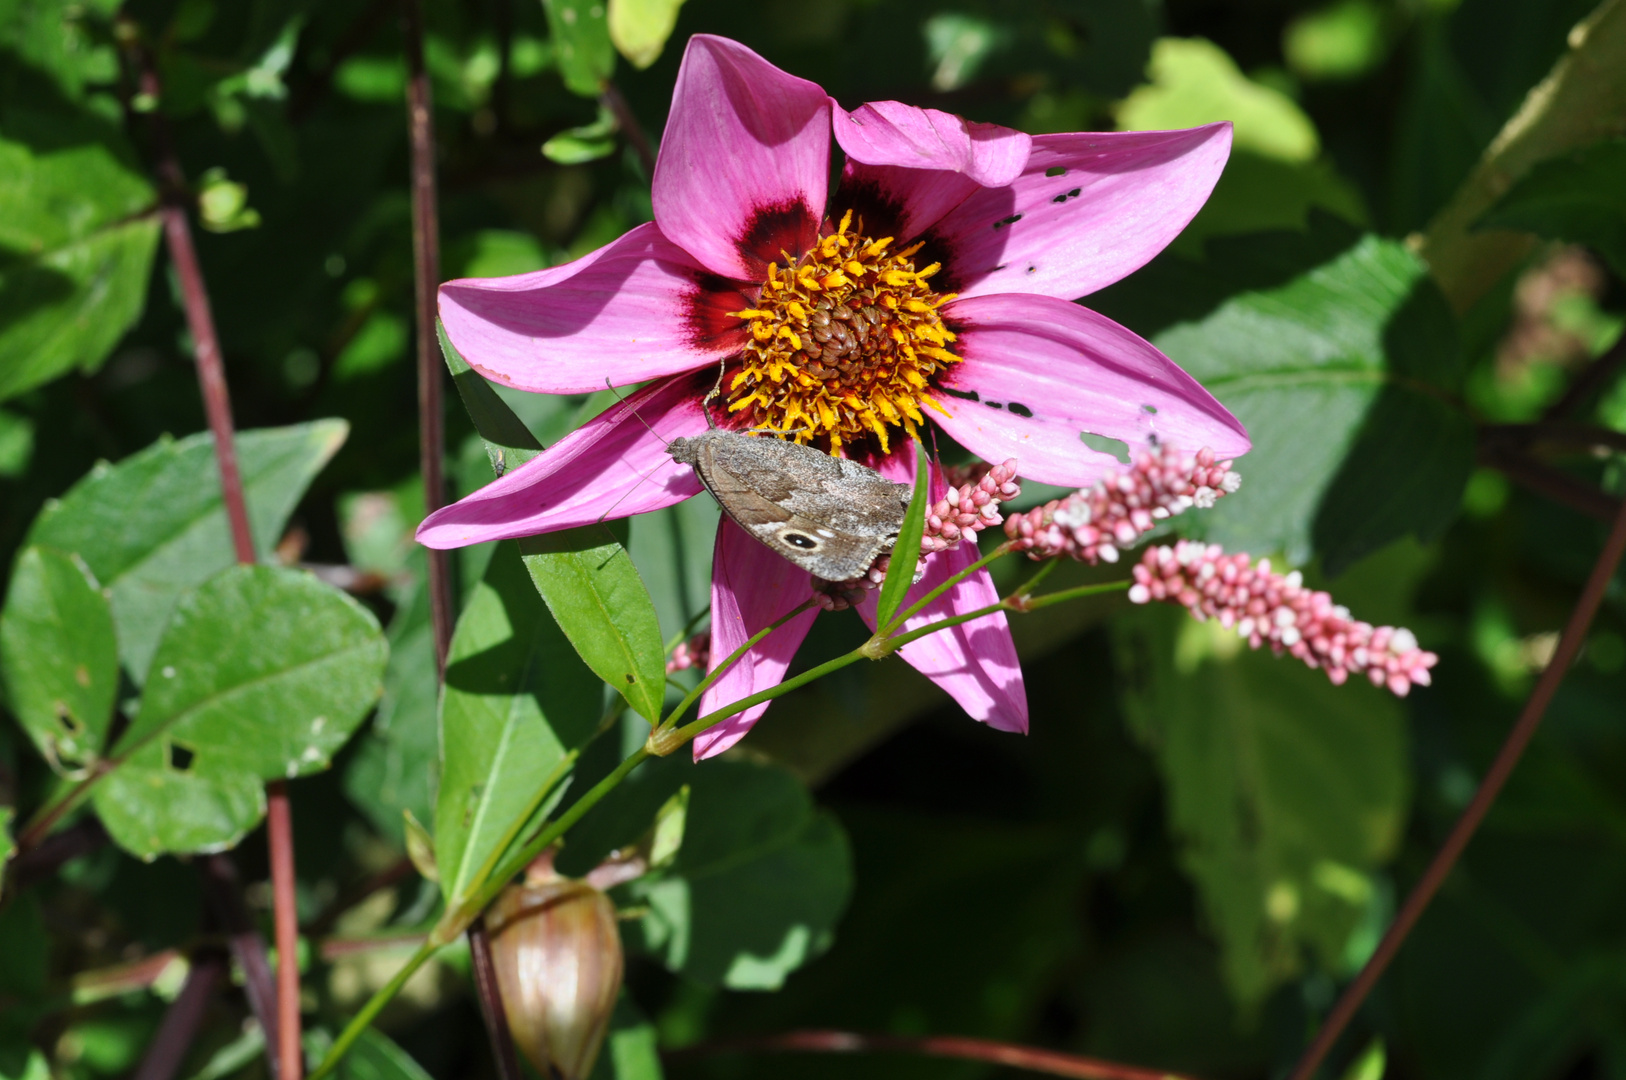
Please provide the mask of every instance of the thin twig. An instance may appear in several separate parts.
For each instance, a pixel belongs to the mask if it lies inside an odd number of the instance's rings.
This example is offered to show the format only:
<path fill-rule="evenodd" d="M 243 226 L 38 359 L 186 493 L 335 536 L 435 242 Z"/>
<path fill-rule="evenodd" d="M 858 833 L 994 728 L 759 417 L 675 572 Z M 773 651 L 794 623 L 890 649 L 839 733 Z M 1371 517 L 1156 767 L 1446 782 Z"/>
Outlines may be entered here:
<path fill-rule="evenodd" d="M 303 928 L 303 932 L 309 937 L 318 937 L 327 934 L 344 914 L 377 893 L 414 874 L 416 869 L 409 858 L 403 857 L 398 861 L 371 875 L 340 893 L 329 906 Z"/>
<path fill-rule="evenodd" d="M 267 826 L 273 891 L 274 932 L 278 951 L 277 974 L 277 995 L 279 1058 L 282 1064 L 278 1080 L 300 1080 L 304 1074 L 300 1010 L 300 978 L 297 959 L 299 942 L 291 809 L 284 781 L 277 780 L 267 785 Z"/>
<path fill-rule="evenodd" d="M 950 1036 L 911 1037 L 834 1031 L 801 1031 L 763 1037 L 716 1041 L 669 1052 L 664 1057 L 675 1060 L 729 1053 L 776 1052 L 862 1053 L 898 1053 L 990 1063 L 1054 1076 L 1087 1080 L 1190 1080 L 1172 1071 L 1125 1064 L 1097 1058 L 977 1038 Z"/>
<path fill-rule="evenodd" d="M 1409 895 L 1370 959 L 1342 994 L 1321 1029 L 1293 1071 L 1291 1080 L 1310 1080 L 1337 1039 L 1375 985 L 1451 871 L 1501 791 L 1537 729 L 1556 692 L 1575 659 L 1626 548 L 1626 504 L 1622 506 L 1551 659 L 1473 797 Z"/>
<path fill-rule="evenodd" d="M 239 563 L 253 565 L 257 560 L 235 446 L 233 418 L 219 341 L 189 222 L 190 192 L 162 109 L 154 108 L 147 115 L 157 157 L 155 167 L 161 191 L 160 213 L 169 253 L 179 282 L 187 324 L 191 334 L 200 389 L 213 438 L 218 470 L 235 555 Z M 281 1040 L 279 1080 L 301 1080 L 299 996 L 293 843 L 286 789 L 282 780 L 268 784 L 268 838 L 276 903 L 273 914 L 279 948 L 277 1027 Z M 156 67 L 136 24 L 127 20 L 123 37 L 132 57 L 140 89 L 156 103 L 162 95 Z M 261 1017 L 270 1050 L 272 1026 Z"/>
<path fill-rule="evenodd" d="M 410 144 L 420 443 L 420 463 L 427 513 L 444 506 L 442 391 L 444 371 L 436 330 L 436 300 L 439 272 L 439 232 L 431 85 L 424 61 L 421 0 L 402 0 L 404 43 L 408 71 L 407 98 Z M 469 928 L 468 934 L 477 969 L 476 985 L 501 1080 L 523 1080 L 494 972 L 480 973 L 481 961 L 489 968 L 489 947 L 478 919 Z M 428 554 L 428 580 L 438 673 L 444 674 L 452 631 L 453 611 L 447 552 L 430 550 Z"/>
<path fill-rule="evenodd" d="M 653 179 L 656 160 L 655 150 L 622 94 L 613 82 L 606 80 L 602 85 L 601 102 L 611 112 L 642 164 L 646 178 Z"/>
<path fill-rule="evenodd" d="M 443 362 L 438 353 L 436 326 L 436 299 L 439 271 L 439 242 L 434 133 L 430 80 L 424 62 L 421 0 L 402 0 L 404 42 L 408 71 L 407 98 L 411 159 L 411 182 L 420 449 L 420 463 L 427 514 L 444 506 L 442 383 Z M 428 550 L 428 578 L 438 670 L 444 670 L 452 628 L 452 609 L 448 560 L 445 551 Z"/>
<path fill-rule="evenodd" d="M 1621 333 L 1610 348 L 1591 362 L 1575 379 L 1558 401 L 1548 408 L 1542 418 L 1547 421 L 1561 420 L 1578 411 L 1591 397 L 1605 388 L 1626 366 L 1626 333 Z"/>
<path fill-rule="evenodd" d="M 1480 463 L 1504 473 L 1508 478 L 1534 492 L 1597 520 L 1608 522 L 1613 520 L 1622 503 L 1604 492 L 1556 467 L 1537 460 L 1525 451 L 1494 441 L 1480 443 L 1478 454 Z"/>
<path fill-rule="evenodd" d="M 1626 451 L 1626 433 L 1593 425 L 1582 425 L 1563 422 L 1542 421 L 1534 423 L 1485 425 L 1479 432 L 1479 442 L 1522 447 L 1532 445 L 1540 445 L 1588 450 L 1608 449 Z"/>
<path fill-rule="evenodd" d="M 501 1080 L 521 1080 L 522 1076 L 515 1045 L 511 1037 L 489 941 L 483 918 L 478 918 L 470 926 L 467 933 L 470 947 L 472 969 L 482 1006 L 482 1014 L 494 1052 L 498 1055 L 497 1072 Z"/>
<path fill-rule="evenodd" d="M 225 979 L 228 969 L 227 959 L 222 951 L 207 949 L 194 954 L 188 974 L 179 994 L 167 1009 L 159 1027 L 134 1075 L 134 1080 L 172 1080 L 181 1066 L 197 1034 L 215 990 Z"/>
<path fill-rule="evenodd" d="M 51 875 L 66 862 L 97 850 L 107 842 L 108 836 L 98 818 L 88 817 L 60 831 L 42 836 L 37 846 L 21 851 L 7 868 L 8 885 L 15 889 L 21 889 L 41 878 Z"/>
<path fill-rule="evenodd" d="M 265 941 L 255 926 L 243 902 L 239 877 L 235 864 L 228 854 L 208 855 L 200 861 L 205 901 L 214 920 L 225 931 L 230 949 L 243 973 L 245 996 L 266 1037 L 266 1050 L 273 1077 L 280 1076 L 279 1019 L 276 984 L 272 974 Z"/>

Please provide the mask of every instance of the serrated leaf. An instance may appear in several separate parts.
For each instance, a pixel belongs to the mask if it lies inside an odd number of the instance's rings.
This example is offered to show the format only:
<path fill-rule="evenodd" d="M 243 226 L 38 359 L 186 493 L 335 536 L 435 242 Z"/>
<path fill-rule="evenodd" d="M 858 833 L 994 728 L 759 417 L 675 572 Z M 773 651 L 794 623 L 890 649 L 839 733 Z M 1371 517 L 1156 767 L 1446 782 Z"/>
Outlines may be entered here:
<path fill-rule="evenodd" d="M 499 545 L 459 621 L 450 646 L 440 721 L 442 770 L 434 824 L 435 853 L 443 892 L 451 904 L 479 886 L 481 871 L 514 845 L 529 823 L 536 821 L 561 791 L 577 750 L 596 734 L 602 709 L 602 684 L 577 656 L 532 586 L 513 543 Z"/>
<path fill-rule="evenodd" d="M 1225 256 L 1238 251 L 1240 266 L 1228 272 L 1282 282 L 1236 293 L 1200 319 L 1171 325 L 1152 340 L 1199 380 L 1247 426 L 1255 448 L 1237 463 L 1244 480 L 1242 491 L 1188 521 L 1188 527 L 1232 550 L 1285 553 L 1291 563 L 1304 563 L 1318 550 L 1330 575 L 1375 549 L 1408 534 L 1430 541 L 1452 520 L 1473 464 L 1473 426 L 1452 397 L 1460 380 L 1455 324 L 1421 261 L 1400 243 L 1365 235 L 1317 264 L 1290 273 L 1260 260 L 1292 257 L 1254 238 L 1214 242 L 1208 247 L 1212 273 L 1226 273 Z M 1313 249 L 1321 237 L 1304 237 L 1282 246 Z M 1255 244 L 1255 266 L 1247 266 L 1246 244 Z"/>
<path fill-rule="evenodd" d="M 519 544 L 531 579 L 555 619 L 581 657 L 599 678 L 619 692 L 633 709 L 653 723 L 659 719 L 665 691 L 665 651 L 653 602 L 627 551 L 606 526 L 587 526 L 524 539 Z"/>
<path fill-rule="evenodd" d="M 604 0 L 543 0 L 556 59 L 566 87 L 573 93 L 586 97 L 597 98 L 602 91 L 602 83 L 614 72 L 615 52 L 609 33 Z"/>
<path fill-rule="evenodd" d="M 48 504 L 31 527 L 27 542 L 78 555 L 111 595 L 121 659 L 132 681 L 142 683 L 169 614 L 184 592 L 205 582 L 234 562 L 212 439 L 207 431 L 178 441 L 162 440 L 114 465 L 99 465 L 57 501 Z M 349 428 L 343 420 L 321 420 L 299 425 L 239 433 L 236 448 L 256 551 L 269 553 L 310 481 L 343 443 Z"/>
<path fill-rule="evenodd" d="M 1616 274 L 1626 279 L 1626 140 L 1612 139 L 1536 165 L 1508 191 L 1477 221 L 1477 227 L 1527 230 L 1548 239 L 1557 239 L 1590 246 L 1608 261 Z"/>
<path fill-rule="evenodd" d="M 387 647 L 374 616 L 354 600 L 304 572 L 264 566 L 233 566 L 180 599 L 153 658 L 154 669 L 135 717 L 109 754 L 111 769 L 93 788 L 95 806 L 110 834 L 126 851 L 149 859 L 163 852 L 219 851 L 236 843 L 264 814 L 263 782 L 323 771 L 378 699 Z"/>
<path fill-rule="evenodd" d="M 1235 998 L 1249 1007 L 1297 972 L 1310 949 L 1334 972 L 1345 971 L 1346 948 L 1374 896 L 1371 876 L 1395 851 L 1408 810 L 1409 777 L 1403 712 L 1394 697 L 1358 681 L 1339 687 L 1294 660 L 1246 650 L 1233 631 L 1191 620 L 1182 612 L 1157 608 L 1118 622 L 1117 647 L 1127 686 L 1125 705 L 1133 730 L 1154 754 L 1165 782 L 1170 826 L 1181 847 L 1181 864 L 1194 882 L 1222 948 L 1224 972 Z"/>
<path fill-rule="evenodd" d="M 437 320 L 437 334 L 444 358 L 466 409 L 486 447 L 492 466 L 499 476 L 523 464 L 542 451 L 543 446 L 524 423 L 507 405 L 485 379 L 464 360 L 450 341 L 441 322 Z"/>
<path fill-rule="evenodd" d="M 647 69 L 657 60 L 674 29 L 683 0 L 608 0 L 607 11 L 608 33 L 617 50 L 637 69 Z"/>
<path fill-rule="evenodd" d="M 30 546 L 19 554 L 0 616 L 0 672 L 11 709 L 45 759 L 60 772 L 72 773 L 94 765 L 103 749 L 118 686 L 118 650 L 110 604 L 101 587 L 80 560 L 48 548 Z"/>
<path fill-rule="evenodd" d="M 917 443 L 915 447 L 917 460 L 917 473 L 910 503 L 894 549 L 886 577 L 881 586 L 876 615 L 876 627 L 884 629 L 902 604 L 913 583 L 924 526 L 929 487 L 929 462 L 923 446 Z"/>

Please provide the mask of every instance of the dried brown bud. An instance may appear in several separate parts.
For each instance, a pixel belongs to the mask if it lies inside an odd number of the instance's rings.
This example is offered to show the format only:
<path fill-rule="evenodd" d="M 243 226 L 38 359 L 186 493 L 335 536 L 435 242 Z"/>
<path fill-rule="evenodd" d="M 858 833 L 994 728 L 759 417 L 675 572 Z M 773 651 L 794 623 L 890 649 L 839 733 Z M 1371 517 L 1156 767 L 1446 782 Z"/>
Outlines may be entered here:
<path fill-rule="evenodd" d="M 623 957 L 615 907 L 604 894 L 583 881 L 565 878 L 552 871 L 550 856 L 544 855 L 528 872 L 525 882 L 505 889 L 485 914 L 493 959 L 509 1027 L 516 1046 L 543 1076 L 579 1080 L 589 1075 L 606 1034 L 623 976 Z"/>

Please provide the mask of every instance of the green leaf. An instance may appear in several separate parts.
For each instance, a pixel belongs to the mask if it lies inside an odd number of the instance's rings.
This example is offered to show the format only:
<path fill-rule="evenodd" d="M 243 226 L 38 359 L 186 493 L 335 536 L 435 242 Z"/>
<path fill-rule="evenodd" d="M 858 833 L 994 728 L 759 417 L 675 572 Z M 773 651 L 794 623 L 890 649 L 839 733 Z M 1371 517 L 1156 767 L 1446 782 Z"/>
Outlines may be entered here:
<path fill-rule="evenodd" d="M 8 806 L 0 806 L 0 889 L 4 889 L 6 868 L 16 849 L 12 829 L 15 813 L 14 807 Z"/>
<path fill-rule="evenodd" d="M 41 112 L 17 115 L 17 108 L 30 109 L 33 103 L 8 106 L 3 119 L 10 138 L 0 138 L 0 401 L 76 369 L 88 373 L 97 369 L 143 310 L 159 229 L 157 218 L 149 212 L 157 199 L 115 126 L 55 98 L 49 84 L 35 78 L 10 92 L 36 96 L 50 106 Z M 24 131 L 46 148 L 38 150 L 15 138 Z"/>
<path fill-rule="evenodd" d="M 1166 784 L 1169 823 L 1182 849 L 1181 864 L 1197 886 L 1208 920 L 1221 942 L 1226 979 L 1236 998 L 1249 1007 L 1299 971 L 1308 948 L 1335 974 L 1348 973 L 1355 935 L 1376 897 L 1373 873 L 1395 852 L 1408 811 L 1409 775 L 1403 712 L 1395 698 L 1358 680 L 1339 688 L 1294 660 L 1248 651 L 1232 631 L 1159 607 L 1118 622 L 1119 663 L 1126 674 L 1125 706 L 1135 732 L 1153 751 Z"/>
<path fill-rule="evenodd" d="M 165 852 L 215 851 L 233 845 L 263 816 L 263 782 L 322 771 L 379 698 L 387 647 L 374 617 L 353 599 L 302 571 L 262 566 L 234 566 L 180 599 L 158 648 L 140 709 L 111 752 L 113 768 L 93 789 L 96 808 L 112 837 L 129 852 L 148 859 Z"/>
<path fill-rule="evenodd" d="M 659 719 L 665 688 L 665 652 L 654 604 L 626 549 L 605 526 L 586 526 L 521 540 L 520 549 L 533 583 L 564 633 L 593 672 L 622 695 L 630 707 L 653 723 Z"/>
<path fill-rule="evenodd" d="M 682 847 L 667 870 L 641 878 L 626 887 L 635 902 L 649 906 L 650 914 L 629 927 L 634 941 L 673 970 L 701 983 L 739 989 L 765 990 L 780 987 L 787 975 L 826 950 L 852 890 L 852 867 L 847 840 L 835 817 L 815 807 L 804 785 L 783 768 L 744 761 L 716 761 L 698 767 L 683 761 L 657 771 L 644 795 L 656 793 L 662 779 L 688 785 L 690 793 L 685 810 Z"/>
<path fill-rule="evenodd" d="M 428 592 L 420 580 L 395 613 L 388 630 L 389 656 L 383 679 L 383 691 L 372 723 L 361 737 L 342 781 L 345 793 L 379 831 L 404 847 L 409 839 L 403 832 L 403 811 L 421 820 L 432 820 L 439 773 L 439 748 L 437 718 L 439 691 Z"/>
<path fill-rule="evenodd" d="M 1314 249 L 1325 237 L 1265 236 L 1210 243 L 1209 264 L 1217 272 L 1236 256 L 1229 273 L 1283 282 L 1239 292 L 1204 317 L 1170 326 L 1152 341 L 1199 380 L 1247 426 L 1255 448 L 1237 463 L 1244 480 L 1242 491 L 1189 520 L 1189 527 L 1232 550 L 1285 553 L 1290 563 L 1304 564 L 1317 549 L 1332 576 L 1370 551 L 1407 534 L 1431 541 L 1453 519 L 1473 463 L 1473 427 L 1453 396 L 1460 378 L 1455 323 L 1422 263 L 1400 243 L 1367 235 L 1300 273 L 1269 265 L 1274 259 L 1290 265 L 1295 250 Z"/>
<path fill-rule="evenodd" d="M 930 464 L 923 446 L 916 443 L 917 471 L 913 494 L 900 531 L 886 577 L 881 587 L 876 616 L 877 629 L 885 629 L 894 614 L 898 611 L 914 581 L 929 495 Z"/>
<path fill-rule="evenodd" d="M 533 588 L 511 542 L 499 546 L 458 623 L 449 652 L 441 714 L 442 775 L 435 813 L 435 852 L 444 895 L 453 903 L 479 887 L 482 873 L 515 844 L 558 794 L 579 750 L 597 732 L 603 701 L 601 682 L 584 666 Z"/>
<path fill-rule="evenodd" d="M 564 165 L 582 164 L 601 159 L 612 153 L 616 145 L 615 134 L 620 130 L 615 114 L 601 104 L 597 116 L 592 123 L 568 129 L 548 139 L 541 147 L 543 155 L 556 163 Z"/>
<path fill-rule="evenodd" d="M 614 72 L 615 52 L 608 29 L 604 0 L 542 0 L 559 68 L 566 86 L 571 92 L 584 97 L 596 98 L 601 94 L 603 82 Z"/>
<path fill-rule="evenodd" d="M 361 1035 L 339 1066 L 337 1074 L 345 1080 L 430 1080 L 430 1075 L 400 1046 L 375 1028 L 368 1027 Z"/>
<path fill-rule="evenodd" d="M 542 451 L 543 446 L 524 423 L 506 404 L 488 382 L 463 359 L 450 341 L 441 322 L 437 320 L 437 333 L 443 355 L 467 411 L 486 447 L 493 469 L 500 475 L 523 464 Z"/>
<path fill-rule="evenodd" d="M 118 650 L 110 604 L 98 583 L 78 559 L 47 548 L 28 547 L 19 555 L 0 617 L 0 666 L 10 707 L 43 756 L 58 772 L 73 773 L 94 765 L 101 753 L 112 715 L 118 684 Z"/>
<path fill-rule="evenodd" d="M 1151 81 L 1133 91 L 1116 108 L 1119 130 L 1159 130 L 1190 127 L 1223 120 L 1233 122 L 1235 147 L 1290 162 L 1305 162 L 1316 158 L 1320 143 L 1314 124 L 1292 99 L 1279 91 L 1250 80 L 1220 46 L 1201 38 L 1162 38 L 1154 42 L 1148 72 Z"/>
<path fill-rule="evenodd" d="M 143 683 L 162 629 L 181 596 L 235 562 L 211 436 L 206 431 L 178 441 L 164 439 L 114 465 L 100 464 L 56 502 L 49 503 L 31 527 L 27 542 L 78 555 L 111 595 L 121 659 L 132 681 Z M 236 447 L 256 550 L 266 557 L 311 480 L 344 442 L 349 425 L 332 418 L 294 426 L 239 433 Z"/>
<path fill-rule="evenodd" d="M 662 1080 L 658 1035 L 654 1025 L 640 1011 L 624 989 L 612 1015 L 606 1043 L 588 1080 Z"/>
<path fill-rule="evenodd" d="M 619 52 L 637 69 L 647 69 L 658 59 L 675 26 L 683 0 L 607 0 L 607 20 L 609 36 Z"/>
<path fill-rule="evenodd" d="M 1612 139 L 1536 165 L 1480 217 L 1476 227 L 1527 230 L 1547 238 L 1588 245 L 1605 258 L 1618 276 L 1626 279 L 1626 140 Z"/>

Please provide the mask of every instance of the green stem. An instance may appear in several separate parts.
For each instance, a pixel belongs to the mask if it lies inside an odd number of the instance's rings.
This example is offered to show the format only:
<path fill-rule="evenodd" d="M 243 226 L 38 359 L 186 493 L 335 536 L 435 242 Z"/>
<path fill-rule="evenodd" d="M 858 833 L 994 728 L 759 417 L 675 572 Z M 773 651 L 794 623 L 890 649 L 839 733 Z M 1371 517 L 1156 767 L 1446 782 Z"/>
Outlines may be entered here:
<path fill-rule="evenodd" d="M 693 635 L 695 628 L 710 612 L 710 607 L 708 604 L 688 620 L 683 629 L 665 644 L 665 652 L 669 655 L 680 644 Z"/>
<path fill-rule="evenodd" d="M 445 943 L 432 934 L 412 955 L 406 963 L 386 985 L 376 992 L 354 1017 L 335 1041 L 321 1063 L 306 1080 L 321 1080 L 331 1074 L 345 1055 L 378 1014 L 409 980 Z"/>
<path fill-rule="evenodd" d="M 906 623 L 908 619 L 921 611 L 931 603 L 996 559 L 1012 551 L 1012 545 L 1008 542 L 1001 544 L 992 552 L 952 575 L 927 593 L 915 603 L 900 613 L 896 614 L 886 627 L 879 629 L 889 634 Z"/>
<path fill-rule="evenodd" d="M 659 730 L 669 731 L 675 726 L 677 721 L 688 709 L 698 699 L 731 667 L 736 663 L 753 647 L 778 628 L 810 608 L 815 601 L 809 600 L 795 608 L 754 635 L 736 649 L 701 680 L 699 684 L 685 696 L 659 726 Z"/>
<path fill-rule="evenodd" d="M 1038 610 L 1064 601 L 1115 592 L 1127 591 L 1133 584 L 1132 580 L 1126 579 L 1118 581 L 1074 587 L 1022 600 L 1020 605 L 1012 604 L 1013 610 L 1028 611 Z"/>
<path fill-rule="evenodd" d="M 763 702 L 771 700 L 862 659 L 872 658 L 866 650 L 867 646 L 861 647 L 766 689 L 748 696 L 706 715 L 675 731 L 672 743 L 674 747 L 687 742 L 713 725 Z"/>

